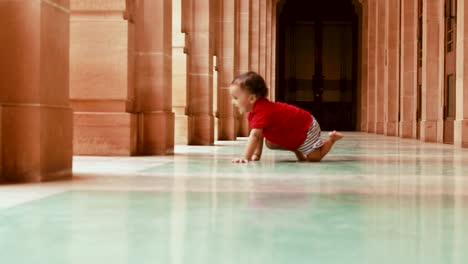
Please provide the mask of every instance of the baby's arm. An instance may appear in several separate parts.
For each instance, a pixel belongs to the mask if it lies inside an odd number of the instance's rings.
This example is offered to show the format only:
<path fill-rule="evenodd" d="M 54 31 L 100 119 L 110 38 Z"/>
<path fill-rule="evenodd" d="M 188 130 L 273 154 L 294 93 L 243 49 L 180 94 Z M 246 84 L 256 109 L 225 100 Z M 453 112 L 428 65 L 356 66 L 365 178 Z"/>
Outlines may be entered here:
<path fill-rule="evenodd" d="M 263 146 L 263 142 L 264 140 L 262 135 L 261 138 L 258 143 L 256 148 L 252 156 L 252 160 L 255 161 L 256 161 L 260 160 L 262 153 Z"/>
<path fill-rule="evenodd" d="M 250 133 L 244 156 L 243 158 L 234 159 L 233 162 L 238 163 L 244 163 L 250 161 L 254 160 L 253 159 L 254 154 L 257 154 L 258 158 L 260 158 L 261 152 L 261 148 L 259 153 L 255 151 L 257 151 L 259 147 L 259 144 L 262 143 L 263 139 L 262 133 L 262 129 L 252 129 Z"/>

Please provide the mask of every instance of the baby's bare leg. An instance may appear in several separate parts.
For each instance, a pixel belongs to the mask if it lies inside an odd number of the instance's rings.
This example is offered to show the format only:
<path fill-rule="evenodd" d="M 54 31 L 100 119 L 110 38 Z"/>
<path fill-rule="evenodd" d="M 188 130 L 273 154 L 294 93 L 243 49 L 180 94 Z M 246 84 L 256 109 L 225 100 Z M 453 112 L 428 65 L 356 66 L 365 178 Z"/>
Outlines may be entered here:
<path fill-rule="evenodd" d="M 323 146 L 310 153 L 307 157 L 308 161 L 315 162 L 321 161 L 326 154 L 327 156 L 327 154 L 335 143 L 337 141 L 343 138 L 343 134 L 342 134 L 338 132 L 334 131 L 329 133 L 329 136 L 325 142 Z"/>
<path fill-rule="evenodd" d="M 299 151 L 294 151 L 295 154 L 299 162 L 300 161 L 306 161 L 308 160 L 306 156 L 301 152 Z"/>

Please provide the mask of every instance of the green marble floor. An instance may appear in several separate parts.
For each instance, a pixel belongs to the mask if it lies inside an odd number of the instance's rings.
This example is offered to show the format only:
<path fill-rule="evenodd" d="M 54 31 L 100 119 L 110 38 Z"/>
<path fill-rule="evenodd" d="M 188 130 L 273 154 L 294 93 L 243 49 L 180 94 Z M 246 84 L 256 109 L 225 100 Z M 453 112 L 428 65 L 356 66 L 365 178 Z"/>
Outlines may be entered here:
<path fill-rule="evenodd" d="M 294 153 L 266 151 L 261 162 L 247 164 L 231 164 L 231 159 L 242 152 L 245 141 L 233 142 L 220 142 L 211 147 L 178 146 L 174 157 L 137 157 L 129 158 L 75 157 L 75 176 L 72 181 L 21 185 L 0 185 L 0 263 L 191 263 L 360 263 L 414 263 L 455 264 L 468 263 L 468 151 L 448 145 L 422 143 L 418 141 L 348 132 L 322 163 L 299 163 L 294 161 Z"/>

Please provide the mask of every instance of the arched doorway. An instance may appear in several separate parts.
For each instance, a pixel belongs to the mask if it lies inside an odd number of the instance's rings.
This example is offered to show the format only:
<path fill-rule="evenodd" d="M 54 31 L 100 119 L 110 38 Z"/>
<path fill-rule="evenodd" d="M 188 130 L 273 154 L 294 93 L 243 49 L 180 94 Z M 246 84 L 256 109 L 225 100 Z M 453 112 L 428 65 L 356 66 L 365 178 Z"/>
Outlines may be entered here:
<path fill-rule="evenodd" d="M 279 51 L 278 64 L 278 82 L 275 99 L 298 106 L 311 112 L 318 120 L 324 130 L 356 130 L 357 124 L 357 78 L 358 60 L 357 56 L 358 42 L 358 18 L 351 0 L 312 1 L 308 0 L 288 0 L 281 3 L 282 7 L 279 16 L 278 47 Z"/>

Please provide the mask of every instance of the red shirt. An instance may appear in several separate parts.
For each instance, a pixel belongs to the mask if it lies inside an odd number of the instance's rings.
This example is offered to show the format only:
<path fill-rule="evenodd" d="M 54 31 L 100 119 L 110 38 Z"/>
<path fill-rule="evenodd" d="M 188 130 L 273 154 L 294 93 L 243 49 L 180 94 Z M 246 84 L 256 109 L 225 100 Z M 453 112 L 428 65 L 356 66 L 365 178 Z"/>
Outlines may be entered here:
<path fill-rule="evenodd" d="M 251 129 L 258 128 L 263 129 L 263 136 L 271 142 L 281 146 L 286 149 L 295 150 L 302 144 L 306 137 L 312 121 L 312 117 L 311 114 L 304 110 L 288 104 L 279 102 L 272 102 L 265 98 L 258 98 L 254 104 L 252 112 L 249 113 L 248 118 Z"/>

